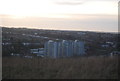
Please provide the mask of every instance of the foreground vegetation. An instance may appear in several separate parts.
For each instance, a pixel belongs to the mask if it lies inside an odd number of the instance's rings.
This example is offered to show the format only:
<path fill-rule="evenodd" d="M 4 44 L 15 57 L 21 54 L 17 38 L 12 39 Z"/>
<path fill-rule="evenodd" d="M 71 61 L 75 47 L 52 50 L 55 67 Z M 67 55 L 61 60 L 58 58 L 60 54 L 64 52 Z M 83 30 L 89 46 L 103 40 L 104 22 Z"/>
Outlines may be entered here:
<path fill-rule="evenodd" d="M 54 59 L 36 58 L 30 59 L 26 58 L 14 57 L 4 57 L 2 63 L 3 61 L 3 65 L 2 69 L 3 69 L 2 75 L 3 79 L 117 79 L 118 77 L 118 57 L 86 57 L 72 58 Z"/>

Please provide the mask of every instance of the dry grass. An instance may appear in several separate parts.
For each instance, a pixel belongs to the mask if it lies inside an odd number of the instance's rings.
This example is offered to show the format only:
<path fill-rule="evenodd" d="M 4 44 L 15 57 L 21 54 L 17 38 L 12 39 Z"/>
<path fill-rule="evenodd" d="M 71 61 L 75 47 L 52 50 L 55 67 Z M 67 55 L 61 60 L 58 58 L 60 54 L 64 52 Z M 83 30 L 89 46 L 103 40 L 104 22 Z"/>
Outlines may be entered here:
<path fill-rule="evenodd" d="M 46 59 L 36 58 L 32 59 L 22 58 L 10 57 L 12 58 L 4 57 L 3 60 L 3 64 L 2 68 L 3 73 L 2 75 L 3 79 L 117 79 L 118 77 L 118 73 L 117 75 L 118 69 L 118 61 L 117 57 L 112 57 L 114 58 L 108 57 L 87 57 L 73 58 L 55 59 Z"/>

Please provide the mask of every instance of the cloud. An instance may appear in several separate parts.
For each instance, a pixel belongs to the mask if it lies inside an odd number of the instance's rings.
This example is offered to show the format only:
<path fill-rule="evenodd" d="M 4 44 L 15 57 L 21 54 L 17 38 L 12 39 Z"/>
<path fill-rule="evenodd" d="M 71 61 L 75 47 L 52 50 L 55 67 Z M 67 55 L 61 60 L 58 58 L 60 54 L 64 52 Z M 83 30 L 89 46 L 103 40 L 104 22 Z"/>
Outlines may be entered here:
<path fill-rule="evenodd" d="M 56 2 L 56 4 L 63 5 L 80 5 L 84 3 L 80 2 Z"/>
<path fill-rule="evenodd" d="M 99 31 L 114 32 L 118 32 L 118 26 L 117 15 L 94 15 L 96 14 L 91 15 L 87 14 L 89 15 L 81 14 L 67 14 L 65 15 L 69 15 L 73 17 L 74 18 L 67 18 L 69 19 L 61 18 L 49 18 L 37 17 L 33 17 L 17 18 L 11 18 L 11 16 L 7 15 L 0 15 L 0 16 L 4 16 L 4 18 L 2 20 L 2 24 L 0 24 L 1 26 L 16 27 L 26 27 L 31 28 L 46 29 L 51 29 L 66 30 L 75 30 L 80 31 L 78 30 L 82 31 L 80 30 L 89 31 Z"/>
<path fill-rule="evenodd" d="M 62 5 L 78 5 L 85 4 L 83 3 L 94 1 L 92 2 L 96 1 L 100 1 L 98 0 L 88 0 L 90 1 L 86 0 L 56 0 L 55 4 Z M 118 0 L 100 0 L 103 1 L 120 1 Z"/>
<path fill-rule="evenodd" d="M 55 4 L 62 5 L 80 5 L 84 3 L 84 1 L 78 0 L 63 0 L 65 1 L 61 0 L 56 2 L 55 3 Z"/>

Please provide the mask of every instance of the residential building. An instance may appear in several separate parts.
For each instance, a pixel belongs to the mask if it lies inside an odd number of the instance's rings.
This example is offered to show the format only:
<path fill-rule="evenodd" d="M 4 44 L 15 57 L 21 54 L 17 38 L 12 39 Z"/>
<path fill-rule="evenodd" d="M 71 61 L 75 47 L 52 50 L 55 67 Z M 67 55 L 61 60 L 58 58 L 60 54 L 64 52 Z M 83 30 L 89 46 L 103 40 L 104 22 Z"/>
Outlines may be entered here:
<path fill-rule="evenodd" d="M 45 46 L 44 50 L 45 52 L 44 53 L 46 54 L 43 54 L 47 57 L 55 58 L 68 57 L 77 56 L 84 55 L 85 54 L 84 43 L 84 42 L 76 40 L 74 41 L 69 41 L 65 40 L 61 41 L 55 41 L 49 40 L 49 41 L 45 43 L 44 48 Z"/>

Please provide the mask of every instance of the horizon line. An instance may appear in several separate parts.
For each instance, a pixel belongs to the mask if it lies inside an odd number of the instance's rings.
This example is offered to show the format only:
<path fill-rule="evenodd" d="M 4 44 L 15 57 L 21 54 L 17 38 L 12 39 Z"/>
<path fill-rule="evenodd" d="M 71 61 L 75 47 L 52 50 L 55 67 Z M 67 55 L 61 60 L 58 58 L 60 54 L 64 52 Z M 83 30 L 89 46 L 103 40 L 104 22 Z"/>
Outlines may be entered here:
<path fill-rule="evenodd" d="M 31 29 L 44 30 L 48 30 L 61 31 L 73 31 L 80 32 L 78 31 L 85 32 L 90 32 L 103 33 L 108 33 L 119 34 L 119 31 L 115 32 L 111 32 L 101 31 L 89 30 L 73 30 L 69 29 L 71 30 L 67 29 L 54 29 L 44 28 L 46 29 L 40 28 L 29 27 L 23 26 L 24 27 L 20 26 L 22 27 L 17 27 L 13 26 L 15 27 L 11 26 L 0 26 L 0 28 L 11 28 L 24 29 Z"/>

